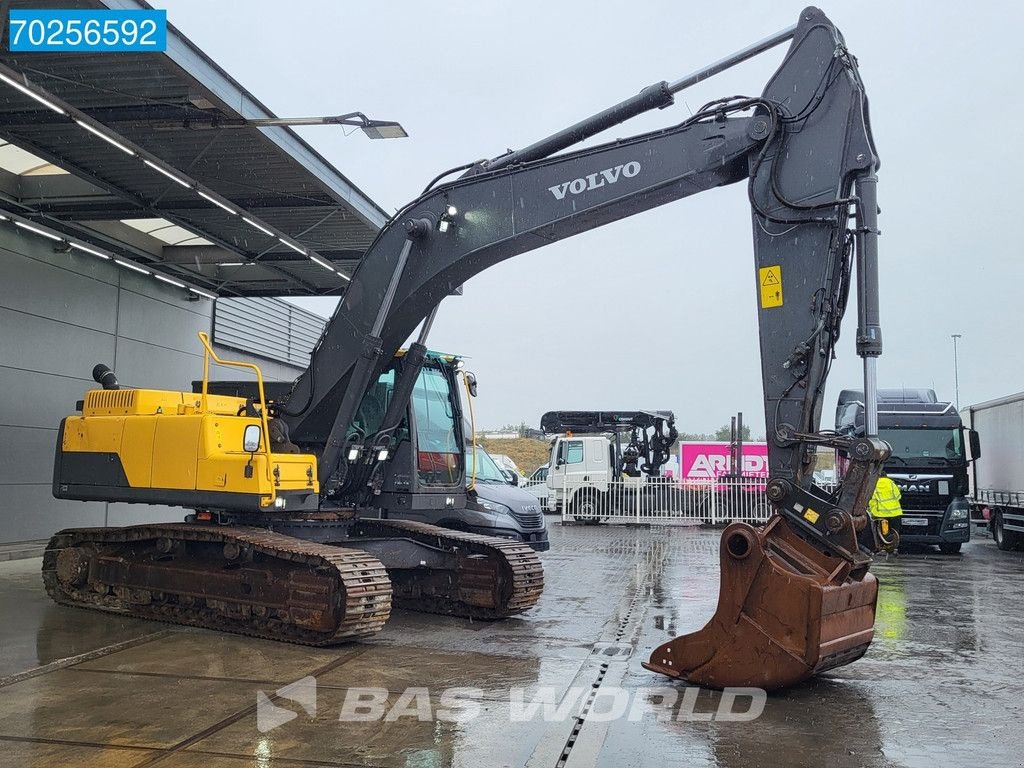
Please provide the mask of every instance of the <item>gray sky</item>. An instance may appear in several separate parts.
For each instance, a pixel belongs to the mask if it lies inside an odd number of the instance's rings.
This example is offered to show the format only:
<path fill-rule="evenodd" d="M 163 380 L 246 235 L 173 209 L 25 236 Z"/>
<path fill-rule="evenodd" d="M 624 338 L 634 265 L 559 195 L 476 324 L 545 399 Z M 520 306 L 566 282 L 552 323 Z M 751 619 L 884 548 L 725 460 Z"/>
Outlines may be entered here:
<path fill-rule="evenodd" d="M 276 113 L 285 117 L 363 111 L 372 117 L 402 121 L 412 138 L 379 142 L 329 127 L 302 129 L 302 135 L 389 213 L 416 195 L 438 171 L 530 143 L 661 80 L 673 80 L 796 21 L 802 2 L 635 2 L 614 7 L 590 2 L 404 2 L 374 3 L 169 0 L 169 19 Z M 960 332 L 960 403 L 967 404 L 1024 390 L 1024 357 L 1017 334 L 1024 325 L 1024 263 L 1012 233 L 1021 216 L 1014 181 L 1024 177 L 1018 92 L 1023 68 L 1019 54 L 1024 5 L 1009 2 L 961 3 L 837 2 L 824 6 L 860 62 L 880 157 L 882 319 L 886 348 L 879 365 L 880 386 L 928 386 L 953 399 L 952 333 Z M 749 209 L 742 184 L 681 201 L 514 258 L 472 279 L 463 296 L 446 299 L 431 337 L 431 347 L 466 355 L 480 379 L 477 422 L 489 427 L 523 420 L 536 427 L 544 410 L 673 408 L 682 431 L 711 431 L 741 409 L 757 434 L 763 429 Z M 597 138 L 607 140 L 677 123 L 715 96 L 757 95 L 783 56 L 781 47 L 679 95 L 675 107 L 635 119 Z M 829 427 L 837 391 L 862 382 L 853 346 L 855 315 L 850 306 L 825 405 L 824 426 Z M 329 315 L 333 302 L 313 299 L 315 311 Z"/>

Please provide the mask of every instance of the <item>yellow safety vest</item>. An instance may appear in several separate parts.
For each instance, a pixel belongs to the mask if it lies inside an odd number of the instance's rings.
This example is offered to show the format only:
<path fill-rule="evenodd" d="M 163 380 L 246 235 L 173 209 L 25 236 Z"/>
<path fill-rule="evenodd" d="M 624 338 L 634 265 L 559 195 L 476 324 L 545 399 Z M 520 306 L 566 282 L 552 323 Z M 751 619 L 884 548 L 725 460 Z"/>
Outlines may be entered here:
<path fill-rule="evenodd" d="M 898 486 L 888 477 L 879 477 L 874 492 L 869 502 L 869 510 L 871 515 L 876 518 L 890 518 L 902 516 L 902 510 L 900 502 L 901 492 Z"/>

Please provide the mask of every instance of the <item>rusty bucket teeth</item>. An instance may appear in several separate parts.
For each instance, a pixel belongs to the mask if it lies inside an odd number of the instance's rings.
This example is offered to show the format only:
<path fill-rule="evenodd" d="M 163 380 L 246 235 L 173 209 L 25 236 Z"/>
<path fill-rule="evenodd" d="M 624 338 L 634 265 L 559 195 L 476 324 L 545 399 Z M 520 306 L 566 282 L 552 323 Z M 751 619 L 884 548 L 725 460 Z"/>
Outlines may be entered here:
<path fill-rule="evenodd" d="M 721 583 L 717 612 L 702 630 L 676 638 L 656 648 L 644 668 L 712 688 L 740 686 L 773 690 L 792 686 L 820 672 L 853 662 L 865 653 L 872 639 L 877 586 L 875 576 L 865 572 L 859 580 L 851 578 L 848 562 L 815 547 L 796 534 L 784 518 L 776 514 L 762 529 L 738 522 L 725 528 L 720 545 Z"/>

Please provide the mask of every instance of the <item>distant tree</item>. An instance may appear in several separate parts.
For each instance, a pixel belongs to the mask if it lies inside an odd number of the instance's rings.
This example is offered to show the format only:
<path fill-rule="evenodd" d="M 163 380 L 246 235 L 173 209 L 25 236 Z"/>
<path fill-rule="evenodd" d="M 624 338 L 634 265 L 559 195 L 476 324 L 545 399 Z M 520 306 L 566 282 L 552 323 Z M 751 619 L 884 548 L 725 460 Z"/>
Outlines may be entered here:
<path fill-rule="evenodd" d="M 725 424 L 717 430 L 714 436 L 714 439 L 720 441 L 729 441 L 731 438 L 731 424 Z M 749 425 L 744 425 L 742 431 L 742 438 L 745 443 L 751 441 L 751 431 Z"/>
<path fill-rule="evenodd" d="M 691 433 L 681 432 L 679 435 L 679 440 L 687 442 L 706 442 L 716 440 L 715 435 L 703 433 Z"/>
<path fill-rule="evenodd" d="M 505 424 L 497 431 L 504 432 L 510 432 L 518 434 L 520 437 L 525 436 L 530 428 L 526 422 L 524 420 L 518 424 Z"/>

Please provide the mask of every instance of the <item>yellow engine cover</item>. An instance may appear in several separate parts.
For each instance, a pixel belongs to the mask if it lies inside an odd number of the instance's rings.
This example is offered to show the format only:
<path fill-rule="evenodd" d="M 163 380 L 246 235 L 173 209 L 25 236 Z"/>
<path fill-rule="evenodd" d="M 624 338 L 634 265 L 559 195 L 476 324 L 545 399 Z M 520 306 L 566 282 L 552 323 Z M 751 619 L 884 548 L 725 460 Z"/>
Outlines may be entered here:
<path fill-rule="evenodd" d="M 243 398 L 209 395 L 159 390 L 89 390 L 81 415 L 64 419 L 53 492 L 61 497 L 135 501 L 241 509 L 281 506 L 287 496 L 319 493 L 316 456 L 305 454 L 280 454 L 267 452 L 265 426 L 260 418 L 235 415 L 246 406 Z M 255 425 L 261 428 L 260 446 L 252 454 L 243 449 L 243 437 L 246 427 Z"/>

